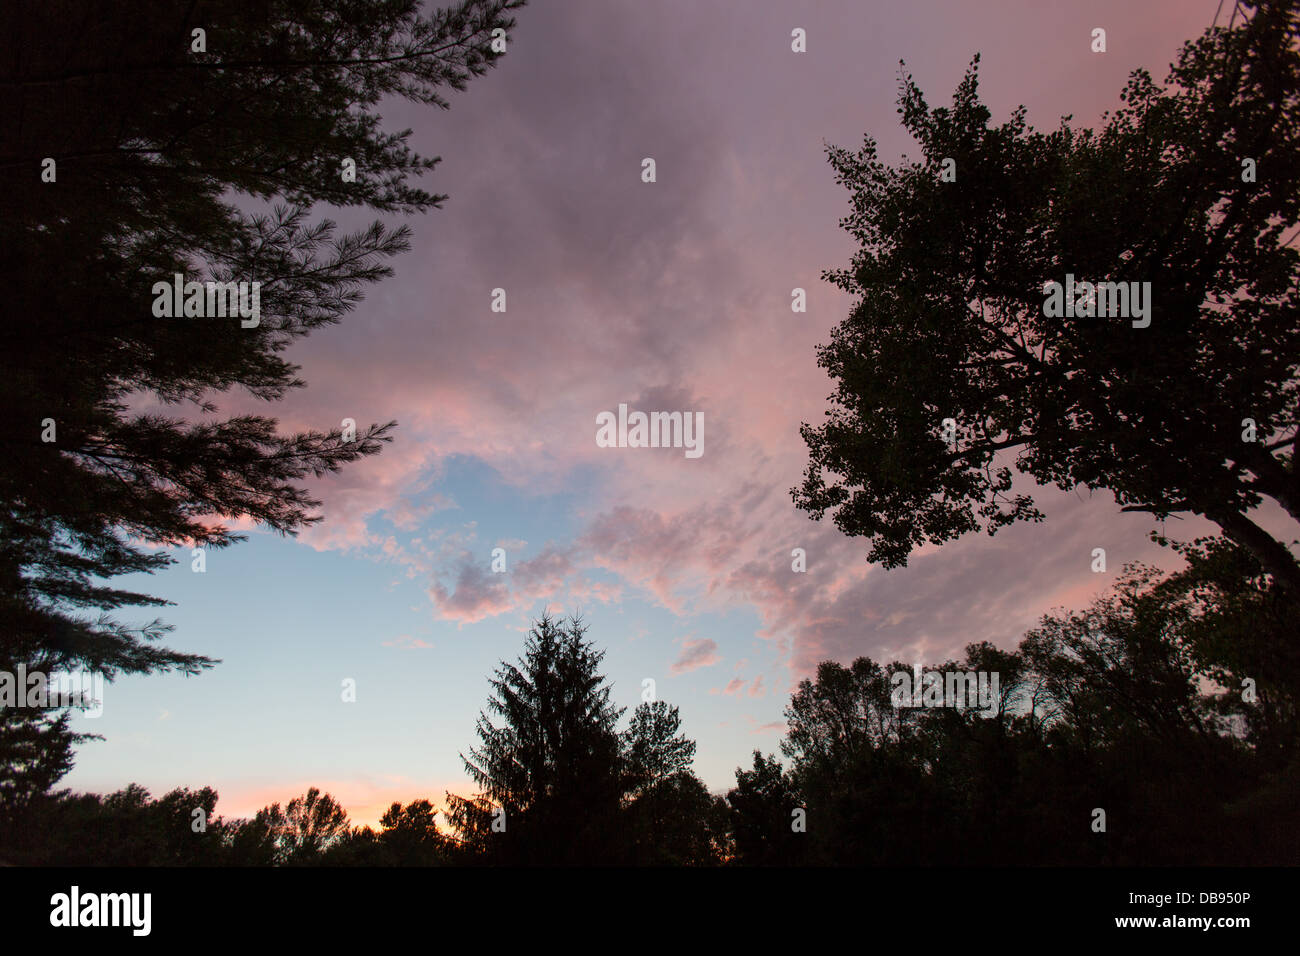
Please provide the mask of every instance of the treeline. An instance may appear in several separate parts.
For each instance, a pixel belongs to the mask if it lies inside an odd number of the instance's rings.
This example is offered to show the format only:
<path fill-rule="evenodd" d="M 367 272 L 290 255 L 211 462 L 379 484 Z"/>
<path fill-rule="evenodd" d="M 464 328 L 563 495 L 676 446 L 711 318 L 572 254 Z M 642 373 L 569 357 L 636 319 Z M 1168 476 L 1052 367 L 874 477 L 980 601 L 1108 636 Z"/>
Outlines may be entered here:
<path fill-rule="evenodd" d="M 109 796 L 40 793 L 7 813 L 0 836 L 5 863 L 75 865 L 466 865 L 609 864 L 643 865 L 1010 864 L 1018 865 L 1293 864 L 1300 859 L 1300 732 L 1294 689 L 1300 666 L 1293 638 L 1294 607 L 1244 551 L 1219 538 L 1180 547 L 1188 569 L 1162 578 L 1148 568 L 1131 567 L 1116 588 L 1085 611 L 1050 614 L 1010 652 L 982 642 L 927 673 L 996 673 L 996 691 L 985 706 L 915 706 L 891 676 L 912 666 L 860 658 L 847 666 L 828 661 L 799 685 L 786 710 L 788 729 L 781 748 L 788 764 L 756 751 L 726 795 L 712 795 L 692 770 L 695 744 L 682 733 L 679 709 L 660 700 L 639 704 L 623 730 L 595 650 L 579 621 L 538 620 L 516 665 L 503 663 L 491 680 L 492 695 L 477 724 L 478 745 L 463 758 L 477 794 L 391 805 L 378 828 L 352 826 L 336 800 L 316 790 L 238 821 L 216 815 L 216 791 L 178 789 L 156 800 L 136 785 Z M 943 703 L 941 688 L 924 701 Z"/>

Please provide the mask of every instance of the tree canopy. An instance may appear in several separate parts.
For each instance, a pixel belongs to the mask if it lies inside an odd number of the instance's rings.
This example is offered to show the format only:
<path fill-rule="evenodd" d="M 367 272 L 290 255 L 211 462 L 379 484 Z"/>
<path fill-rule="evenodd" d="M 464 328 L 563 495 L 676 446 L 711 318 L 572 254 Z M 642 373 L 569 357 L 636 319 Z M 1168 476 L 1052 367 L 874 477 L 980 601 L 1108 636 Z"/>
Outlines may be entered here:
<path fill-rule="evenodd" d="M 1099 130 L 1071 128 L 1068 117 L 1050 134 L 1029 127 L 1023 106 L 999 127 L 979 99 L 977 55 L 948 108 L 930 108 L 910 74 L 902 78 L 899 111 L 923 158 L 889 167 L 869 136 L 859 151 L 830 147 L 829 161 L 853 201 L 843 225 L 860 247 L 849 266 L 824 276 L 858 300 L 818 356 L 837 384 L 825 422 L 801 427 L 811 457 L 803 484 L 791 490 L 796 504 L 819 519 L 829 511 L 842 532 L 869 538 L 868 559 L 895 568 L 919 545 L 1044 517 L 1030 494 L 1013 484 L 1013 470 L 1044 484 L 1110 490 L 1125 510 L 1203 515 L 1246 549 L 1285 587 L 1300 589 L 1300 567 L 1286 543 L 1258 525 L 1251 511 L 1268 498 L 1300 522 L 1300 477 L 1294 449 L 1300 418 L 1300 326 L 1297 293 L 1300 259 L 1291 230 L 1300 219 L 1300 10 L 1294 0 L 1241 4 L 1250 15 L 1233 28 L 1215 27 L 1182 48 L 1163 88 L 1138 69 Z M 1049 317 L 1044 287 L 1068 280 L 1151 284 L 1149 326 L 1115 317 Z"/>

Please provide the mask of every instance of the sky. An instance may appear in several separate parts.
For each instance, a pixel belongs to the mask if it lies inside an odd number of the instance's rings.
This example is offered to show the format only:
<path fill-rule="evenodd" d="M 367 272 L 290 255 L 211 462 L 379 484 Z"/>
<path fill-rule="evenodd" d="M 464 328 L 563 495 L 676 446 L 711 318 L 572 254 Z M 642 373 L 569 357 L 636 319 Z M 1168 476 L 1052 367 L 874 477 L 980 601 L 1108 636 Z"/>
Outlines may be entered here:
<path fill-rule="evenodd" d="M 444 208 L 408 218 L 414 245 L 350 315 L 292 347 L 308 386 L 270 408 L 242 395 L 219 396 L 220 413 L 275 413 L 285 430 L 398 420 L 393 444 L 311 487 L 326 518 L 294 540 L 250 528 L 248 542 L 208 554 L 201 574 L 181 550 L 172 569 L 129 584 L 170 600 L 168 646 L 221 659 L 203 675 L 122 678 L 105 688 L 102 717 L 76 717 L 76 728 L 106 737 L 83 745 L 64 787 L 105 793 L 136 781 L 158 795 L 178 786 L 217 788 L 221 816 L 240 817 L 318 786 L 338 798 L 356 823 L 374 823 L 391 802 L 474 792 L 462 768 L 497 663 L 518 658 L 529 626 L 542 612 L 583 614 L 619 706 L 635 709 L 648 677 L 698 745 L 695 770 L 715 793 L 726 790 L 754 751 L 778 752 L 789 694 L 822 660 L 945 661 L 976 640 L 1010 648 L 1052 608 L 1082 608 L 1112 585 L 1125 561 L 1175 566 L 1149 539 L 1151 517 L 1120 512 L 1109 492 L 1036 490 L 1048 520 L 919 550 L 903 570 L 868 565 L 865 544 L 794 508 L 790 493 L 808 462 L 798 425 L 821 420 L 832 386 L 815 355 L 853 303 L 820 276 L 849 262 L 854 245 L 837 224 L 849 205 L 826 160 L 826 144 L 855 148 L 870 134 L 888 161 L 919 154 L 896 115 L 900 58 L 933 105 L 947 105 L 974 53 L 981 54 L 980 93 L 998 125 L 1023 103 L 1035 128 L 1096 125 L 1138 66 L 1162 81 L 1179 45 L 1211 24 L 1219 0 L 806 2 L 562 2 L 522 8 L 505 59 L 440 109 L 393 101 L 382 110 L 389 130 L 412 129 L 411 146 L 443 160 L 423 185 L 450 196 Z M 703 454 L 689 458 L 681 448 L 598 447 L 596 417 L 623 404 L 632 410 L 703 413 Z M 341 227 L 360 228 L 374 216 L 334 210 Z M 1210 529 L 1189 519 L 1169 531 L 1187 539 Z M 792 288 L 806 289 L 807 313 L 791 312 Z M 1091 52 L 1093 28 L 1107 30 L 1107 52 Z M 1091 571 L 1093 548 L 1107 549 L 1107 572 Z M 806 30 L 807 52 L 791 51 L 793 29 Z M 805 549 L 806 573 L 792 571 L 792 549 Z M 506 572 L 492 572 L 492 549 L 504 549 Z M 641 181 L 645 157 L 655 159 L 656 182 Z M 506 311 L 492 312 L 493 289 L 505 289 Z M 343 682 L 355 681 L 356 701 L 344 702 Z"/>

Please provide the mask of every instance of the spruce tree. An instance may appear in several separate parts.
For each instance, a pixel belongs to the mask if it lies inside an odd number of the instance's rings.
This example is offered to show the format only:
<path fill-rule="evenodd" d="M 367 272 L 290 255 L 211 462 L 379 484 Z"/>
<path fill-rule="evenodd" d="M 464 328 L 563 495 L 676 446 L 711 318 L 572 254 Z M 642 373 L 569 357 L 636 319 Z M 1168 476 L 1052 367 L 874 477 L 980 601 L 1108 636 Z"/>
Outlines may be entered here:
<path fill-rule="evenodd" d="M 621 789 L 619 738 L 615 726 L 624 709 L 611 706 L 611 692 L 598 668 L 605 655 L 585 639 L 586 628 L 578 618 L 561 623 L 544 614 L 531 630 L 518 665 L 503 662 L 490 682 L 493 692 L 476 725 L 480 744 L 461 760 L 480 793 L 470 798 L 448 794 L 449 818 L 469 856 L 488 863 L 549 864 L 619 862 L 617 819 Z"/>

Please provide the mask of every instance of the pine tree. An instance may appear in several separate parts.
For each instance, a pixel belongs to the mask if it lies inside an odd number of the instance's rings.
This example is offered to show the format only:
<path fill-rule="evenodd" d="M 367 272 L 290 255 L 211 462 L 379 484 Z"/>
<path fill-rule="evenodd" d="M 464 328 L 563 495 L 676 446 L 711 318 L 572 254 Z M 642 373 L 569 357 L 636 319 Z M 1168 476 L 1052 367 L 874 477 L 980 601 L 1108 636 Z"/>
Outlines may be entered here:
<path fill-rule="evenodd" d="M 0 846 L 14 847 L 31 834 L 24 832 L 34 804 L 47 799 L 48 790 L 72 769 L 74 745 L 96 736 L 71 731 L 69 713 L 55 713 L 27 708 L 0 708 Z"/>
<path fill-rule="evenodd" d="M 459 89 L 497 60 L 492 31 L 514 26 L 507 14 L 520 0 L 461 0 L 449 9 L 422 13 L 418 0 L 267 0 L 187 0 L 90 6 L 65 0 L 16 0 L 0 12 L 0 165 L 8 187 L 0 191 L 0 278 L 11 316 L 0 335 L 0 403 L 8 415 L 0 461 L 0 668 L 88 669 L 104 673 L 197 672 L 216 663 L 209 657 L 157 647 L 166 624 L 125 624 L 113 611 L 168 603 L 109 583 L 121 574 L 154 572 L 175 562 L 168 549 L 223 548 L 240 539 L 227 524 L 243 518 L 288 536 L 320 519 L 317 502 L 301 484 L 379 451 L 396 423 L 314 428 L 284 435 L 269 415 L 219 416 L 216 396 L 235 389 L 270 403 L 304 384 L 282 353 L 297 339 L 338 320 L 360 301 L 363 287 L 392 273 L 383 261 L 409 248 L 409 230 L 377 222 L 357 233 L 337 236 L 332 221 L 309 219 L 314 203 L 411 213 L 438 206 L 443 198 L 408 182 L 437 165 L 406 146 L 410 131 L 388 132 L 375 109 L 383 97 L 394 96 L 446 109 L 440 89 Z M 261 283 L 257 316 L 159 317 L 154 286 L 179 273 L 188 281 Z M 53 753 L 69 739 L 51 724 L 45 736 Z M 27 742 L 31 721 L 12 731 Z"/>
<path fill-rule="evenodd" d="M 545 864 L 617 862 L 618 856 L 617 818 L 621 788 L 619 738 L 615 726 L 624 710 L 610 705 L 611 692 L 598 668 L 605 655 L 585 639 L 586 628 L 577 618 L 560 623 L 545 614 L 531 630 L 518 666 L 503 662 L 490 682 L 493 693 L 475 728 L 481 744 L 461 759 L 480 793 L 470 798 L 447 794 L 450 821 L 459 834 L 462 847 L 472 858 L 498 863 Z"/>

